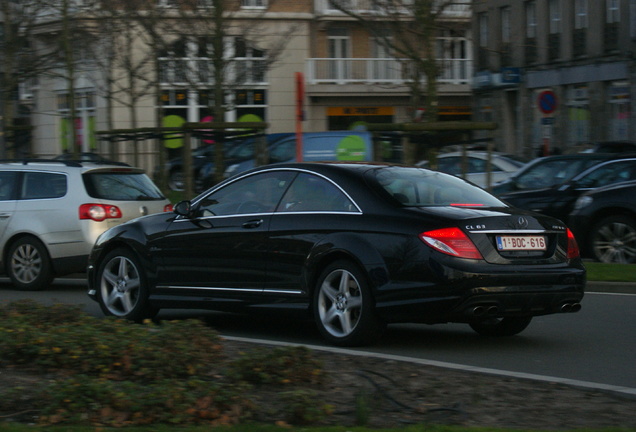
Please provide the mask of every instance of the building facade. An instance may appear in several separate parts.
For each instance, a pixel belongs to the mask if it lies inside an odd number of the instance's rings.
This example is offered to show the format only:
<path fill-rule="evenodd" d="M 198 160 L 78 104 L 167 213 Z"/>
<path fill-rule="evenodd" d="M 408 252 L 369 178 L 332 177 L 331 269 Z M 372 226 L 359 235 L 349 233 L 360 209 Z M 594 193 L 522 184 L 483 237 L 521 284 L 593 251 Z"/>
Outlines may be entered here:
<path fill-rule="evenodd" d="M 499 150 L 530 157 L 542 154 L 579 151 L 591 142 L 625 140 L 636 140 L 636 131 L 631 100 L 635 90 L 636 72 L 634 58 L 636 43 L 636 0 L 486 0 L 473 3 L 473 31 L 475 35 L 475 74 L 473 78 L 475 120 L 498 121 L 499 127 L 496 133 L 496 145 Z"/>
<path fill-rule="evenodd" d="M 299 75 L 304 92 L 302 128 L 308 132 L 349 129 L 363 123 L 386 123 L 410 121 L 415 115 L 404 72 L 404 60 L 395 57 L 353 18 L 334 8 L 327 0 L 232 0 L 230 34 L 224 43 L 227 57 L 234 60 L 230 75 L 242 77 L 226 93 L 226 121 L 266 121 L 270 126 L 268 133 L 295 131 Z M 106 152 L 95 132 L 111 129 L 124 129 L 162 126 L 177 127 L 185 122 L 203 122 L 213 120 L 209 100 L 212 86 L 210 46 L 202 37 L 194 38 L 184 30 L 184 35 L 175 34 L 170 43 L 158 50 L 155 60 L 142 65 L 140 60 L 152 50 L 141 35 L 130 48 L 136 52 L 138 75 L 157 77 L 159 90 L 149 87 L 137 93 L 133 89 L 118 85 L 118 80 L 128 85 L 129 78 L 120 64 L 111 63 L 107 69 L 89 55 L 78 60 L 73 77 L 76 117 L 71 119 L 68 79 L 60 79 L 64 72 L 48 74 L 21 86 L 18 104 L 27 110 L 33 130 L 30 154 L 39 157 L 50 157 L 77 148 L 81 151 Z M 443 17 L 454 23 L 451 29 L 438 31 L 436 42 L 436 56 L 440 66 L 438 93 L 439 120 L 471 119 L 472 38 L 469 6 L 461 5 L 450 9 Z M 170 8 L 179 8 L 180 1 L 156 0 L 165 11 L 162 18 L 170 19 Z M 369 13 L 370 1 L 351 0 L 352 9 L 362 14 Z M 141 154 L 153 154 L 154 143 L 138 143 Z M 275 60 L 269 58 L 273 46 L 285 46 Z M 177 138 L 165 141 L 167 146 L 177 148 L 183 143 Z M 94 56 L 108 59 L 108 53 L 92 50 Z M 197 7 L 209 7 L 208 2 L 198 0 Z M 246 29 L 251 30 L 251 39 L 245 39 Z M 135 96 L 134 109 L 129 105 L 134 92 Z M 130 152 L 122 145 L 119 153 Z M 142 163 L 148 170 L 153 162 Z M 147 86 L 139 80 L 137 86 Z"/>

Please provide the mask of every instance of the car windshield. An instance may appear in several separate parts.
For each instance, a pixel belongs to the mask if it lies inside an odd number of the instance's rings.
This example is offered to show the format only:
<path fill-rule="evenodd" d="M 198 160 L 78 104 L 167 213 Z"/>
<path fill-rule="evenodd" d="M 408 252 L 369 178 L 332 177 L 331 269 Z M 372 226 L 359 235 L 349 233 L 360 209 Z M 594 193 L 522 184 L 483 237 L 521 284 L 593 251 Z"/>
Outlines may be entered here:
<path fill-rule="evenodd" d="M 570 179 L 588 167 L 602 160 L 601 158 L 597 159 L 574 159 L 565 158 L 561 159 L 546 159 L 531 166 L 521 172 L 514 178 L 517 188 L 522 189 L 535 189 L 551 187 L 562 183 Z"/>
<path fill-rule="evenodd" d="M 83 178 L 89 195 L 94 198 L 122 201 L 151 200 L 160 200 L 165 199 L 162 193 L 147 175 L 143 173 L 129 172 L 122 173 L 106 172 L 85 173 Z"/>
<path fill-rule="evenodd" d="M 384 167 L 372 170 L 371 174 L 372 182 L 375 182 L 394 199 L 403 205 L 411 207 L 432 206 L 480 207 L 507 207 L 504 203 L 484 190 L 453 176 L 424 169 L 401 167 Z"/>

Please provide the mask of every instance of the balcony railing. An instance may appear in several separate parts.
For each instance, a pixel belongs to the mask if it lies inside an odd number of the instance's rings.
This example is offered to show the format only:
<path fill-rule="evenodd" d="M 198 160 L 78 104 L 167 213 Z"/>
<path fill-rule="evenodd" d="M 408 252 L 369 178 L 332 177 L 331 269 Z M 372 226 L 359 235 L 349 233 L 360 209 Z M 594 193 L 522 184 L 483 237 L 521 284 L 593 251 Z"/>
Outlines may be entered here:
<path fill-rule="evenodd" d="M 212 59 L 207 58 L 159 58 L 159 79 L 162 84 L 182 85 L 195 84 L 210 84 L 214 83 L 214 72 Z M 261 84 L 266 83 L 266 58 L 235 58 L 233 59 L 227 59 L 226 79 L 235 83 L 248 84 Z"/>
<path fill-rule="evenodd" d="M 309 58 L 307 62 L 307 83 L 312 84 L 403 84 L 411 79 L 409 72 L 412 68 L 412 62 L 403 59 L 387 58 Z M 448 84 L 468 84 L 472 73 L 472 60 L 466 59 L 438 59 L 438 65 L 439 69 L 438 82 Z"/>
<path fill-rule="evenodd" d="M 368 15 L 391 15 L 399 13 L 407 14 L 411 14 L 413 4 L 413 0 L 403 0 L 394 2 L 392 6 L 390 1 L 385 0 L 381 2 L 374 0 L 336 0 L 342 7 L 357 14 Z M 442 17 L 456 19 L 461 18 L 470 19 L 471 15 L 470 1 L 447 4 L 441 0 L 434 6 L 443 7 Z M 320 15 L 334 15 L 343 14 L 334 4 L 334 0 L 317 0 L 315 3 L 315 12 Z"/>

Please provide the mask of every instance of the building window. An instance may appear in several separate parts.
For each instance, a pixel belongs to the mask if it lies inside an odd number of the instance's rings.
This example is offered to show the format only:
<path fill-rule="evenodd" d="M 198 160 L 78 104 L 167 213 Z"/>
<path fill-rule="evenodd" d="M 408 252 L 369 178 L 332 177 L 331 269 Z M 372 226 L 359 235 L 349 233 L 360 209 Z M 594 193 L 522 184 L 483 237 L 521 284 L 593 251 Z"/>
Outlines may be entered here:
<path fill-rule="evenodd" d="M 501 55 L 501 60 L 502 66 L 506 66 L 511 64 L 511 53 L 510 44 L 512 35 L 511 26 L 511 7 L 503 7 L 500 9 L 501 31 L 501 45 L 500 49 Z"/>
<path fill-rule="evenodd" d="M 438 61 L 439 71 L 438 80 L 446 82 L 459 83 L 463 83 L 467 82 L 471 73 L 472 66 L 468 54 L 470 50 L 468 45 L 470 41 L 463 31 L 442 30 L 438 36 L 436 42 L 436 57 Z"/>
<path fill-rule="evenodd" d="M 479 42 L 478 57 L 479 68 L 484 69 L 489 68 L 489 54 L 488 50 L 489 38 L 488 17 L 487 13 L 480 13 L 478 17 Z"/>
<path fill-rule="evenodd" d="M 236 79 L 237 83 L 265 83 L 266 61 L 265 51 L 261 50 L 249 45 L 243 38 L 235 38 L 234 43 L 234 55 Z"/>
<path fill-rule="evenodd" d="M 76 150 L 83 152 L 87 152 L 94 151 L 97 146 L 95 135 L 96 128 L 95 125 L 96 93 L 94 90 L 80 90 L 75 93 L 75 107 L 76 117 L 71 120 L 70 113 L 70 104 L 71 100 L 69 94 L 60 92 L 57 96 L 57 109 L 59 116 L 59 138 L 63 152 L 72 152 Z M 71 145 L 74 127 L 76 140 L 75 145 Z"/>
<path fill-rule="evenodd" d="M 587 0 L 575 0 L 574 7 L 574 21 L 573 44 L 573 55 L 576 57 L 582 56 L 586 54 L 586 32 L 588 25 L 588 9 Z"/>
<path fill-rule="evenodd" d="M 525 49 L 525 57 L 526 63 L 534 63 L 538 60 L 537 55 L 537 47 L 536 43 L 537 31 L 536 8 L 536 0 L 532 0 L 525 3 L 525 30 L 526 34 Z"/>
<path fill-rule="evenodd" d="M 548 56 L 550 60 L 558 59 L 560 55 L 561 33 L 561 0 L 549 0 L 549 25 L 548 48 Z"/>
<path fill-rule="evenodd" d="M 615 23 L 620 21 L 620 4 L 619 0 L 607 0 L 607 12 L 606 23 Z"/>
<path fill-rule="evenodd" d="M 536 1 L 529 1 L 525 3 L 526 21 L 526 38 L 535 39 L 537 34 L 536 8 Z"/>
<path fill-rule="evenodd" d="M 241 7 L 244 8 L 251 8 L 262 9 L 267 7 L 267 0 L 241 0 Z"/>
<path fill-rule="evenodd" d="M 587 0 L 575 0 L 575 29 L 582 29 L 587 28 L 588 24 L 588 15 Z"/>
<path fill-rule="evenodd" d="M 604 32 L 604 47 L 605 51 L 614 51 L 618 50 L 620 17 L 620 4 L 619 0 L 606 0 L 606 20 Z"/>

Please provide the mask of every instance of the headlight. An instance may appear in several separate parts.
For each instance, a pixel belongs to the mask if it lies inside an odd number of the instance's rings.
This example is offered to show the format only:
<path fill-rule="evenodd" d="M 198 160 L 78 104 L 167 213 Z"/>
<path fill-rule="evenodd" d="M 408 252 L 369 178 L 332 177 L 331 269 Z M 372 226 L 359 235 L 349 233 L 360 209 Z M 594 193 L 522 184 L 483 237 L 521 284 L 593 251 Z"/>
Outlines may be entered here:
<path fill-rule="evenodd" d="M 575 203 L 574 208 L 574 210 L 579 210 L 585 207 L 590 205 L 593 201 L 593 198 L 589 196 L 581 196 L 583 197 L 579 197 Z"/>

